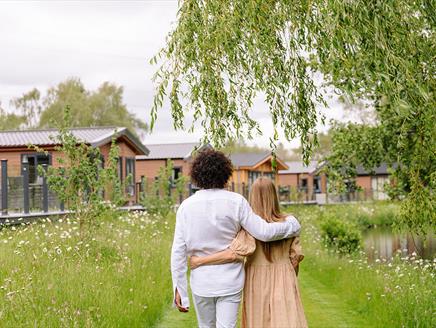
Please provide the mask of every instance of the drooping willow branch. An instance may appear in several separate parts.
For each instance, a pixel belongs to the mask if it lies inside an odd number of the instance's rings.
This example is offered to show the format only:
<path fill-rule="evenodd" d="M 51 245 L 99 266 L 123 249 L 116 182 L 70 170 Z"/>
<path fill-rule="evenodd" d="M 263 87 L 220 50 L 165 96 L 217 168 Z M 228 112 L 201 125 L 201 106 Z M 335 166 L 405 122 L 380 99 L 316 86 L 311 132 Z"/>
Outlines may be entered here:
<path fill-rule="evenodd" d="M 360 148 L 361 138 L 379 136 L 364 129 L 343 129 L 360 135 L 349 136 L 350 142 L 336 144 L 338 148 L 342 145 L 368 152 L 358 157 L 369 157 L 366 163 L 386 162 L 397 163 L 396 176 L 407 198 L 403 207 L 403 218 L 407 217 L 406 224 L 416 230 L 422 229 L 424 223 L 436 225 L 435 211 L 436 163 L 435 87 L 436 83 L 436 6 L 434 0 L 389 0 L 383 1 L 345 0 L 182 0 L 179 7 L 178 24 L 168 37 L 167 46 L 152 60 L 162 65 L 156 74 L 157 90 L 152 111 L 152 128 L 165 97 L 169 97 L 175 129 L 184 128 L 185 115 L 190 111 L 195 121 L 203 127 L 206 139 L 216 145 L 221 145 L 227 140 L 251 135 L 260 130 L 259 123 L 253 119 L 252 106 L 257 97 L 263 97 L 270 112 L 274 130 L 270 137 L 273 148 L 279 137 L 279 128 L 283 129 L 286 139 L 301 138 L 304 159 L 308 160 L 313 146 L 317 143 L 316 126 L 319 116 L 316 105 L 325 103 L 315 77 L 320 73 L 324 76 L 325 82 L 351 98 L 360 98 L 370 100 L 376 111 L 382 151 L 371 155 L 372 147 Z M 356 161 L 342 161 L 338 156 L 346 151 L 333 151 L 330 162 L 342 164 L 332 166 L 331 177 L 355 169 Z"/>

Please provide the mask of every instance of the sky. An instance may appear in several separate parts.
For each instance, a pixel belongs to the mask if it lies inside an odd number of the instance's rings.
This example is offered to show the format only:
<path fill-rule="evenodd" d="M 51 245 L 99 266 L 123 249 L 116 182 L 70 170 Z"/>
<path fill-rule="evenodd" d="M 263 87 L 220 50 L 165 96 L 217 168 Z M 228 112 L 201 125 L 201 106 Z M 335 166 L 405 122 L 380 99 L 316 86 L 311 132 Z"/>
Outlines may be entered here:
<path fill-rule="evenodd" d="M 18 0 L 10 1 L 0 0 L 0 100 L 4 108 L 11 110 L 9 103 L 12 98 L 19 96 L 35 87 L 44 93 L 49 88 L 70 77 L 79 77 L 87 89 L 95 89 L 106 80 L 124 86 L 124 100 L 128 109 L 142 119 L 148 122 L 155 86 L 151 79 L 158 66 L 150 65 L 149 60 L 164 46 L 167 34 L 175 27 L 178 0 L 108 1 L 22 1 Z M 173 130 L 168 103 L 159 113 L 157 124 L 152 134 L 143 136 L 144 144 L 196 141 L 201 137 L 201 130 L 196 130 L 193 135 L 186 132 Z M 250 143 L 268 147 L 272 128 L 271 121 L 266 105 L 259 99 L 253 106 L 253 117 L 257 119 L 263 129 L 263 136 L 258 136 Z M 341 106 L 334 97 L 328 100 L 330 108 L 319 108 L 327 119 L 343 119 L 343 112 Z M 289 147 L 299 146 L 299 140 L 294 140 L 290 143 L 284 142 Z M 327 126 L 319 126 L 319 131 L 327 131 Z"/>

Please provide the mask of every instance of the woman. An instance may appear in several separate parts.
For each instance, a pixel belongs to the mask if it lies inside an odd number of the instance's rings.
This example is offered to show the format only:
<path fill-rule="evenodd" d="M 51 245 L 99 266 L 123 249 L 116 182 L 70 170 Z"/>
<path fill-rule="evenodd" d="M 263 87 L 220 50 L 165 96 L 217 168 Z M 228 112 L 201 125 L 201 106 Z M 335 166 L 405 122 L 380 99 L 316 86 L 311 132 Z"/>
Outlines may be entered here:
<path fill-rule="evenodd" d="M 192 257 L 190 261 L 192 270 L 202 265 L 220 264 L 243 259 L 247 254 L 245 285 L 243 295 L 242 327 L 260 327 L 264 328 L 271 327 L 307 327 L 307 324 L 300 297 L 296 275 L 298 264 L 303 258 L 297 237 L 285 240 L 264 243 L 253 239 L 249 234 L 241 230 L 229 248 L 221 252 L 206 257 Z M 275 186 L 270 179 L 261 177 L 253 183 L 250 195 L 250 204 L 254 212 L 269 222 L 285 221 L 286 216 L 280 212 L 279 204 Z"/>

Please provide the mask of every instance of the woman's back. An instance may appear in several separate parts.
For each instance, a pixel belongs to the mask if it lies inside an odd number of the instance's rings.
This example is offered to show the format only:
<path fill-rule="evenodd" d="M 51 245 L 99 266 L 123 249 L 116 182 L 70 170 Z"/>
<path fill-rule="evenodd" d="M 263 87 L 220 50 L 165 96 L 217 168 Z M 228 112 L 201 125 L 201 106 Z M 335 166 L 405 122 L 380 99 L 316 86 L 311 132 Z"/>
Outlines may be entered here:
<path fill-rule="evenodd" d="M 308 327 L 300 297 L 296 275 L 290 260 L 290 250 L 294 238 L 283 240 L 284 241 L 271 244 L 269 250 L 271 261 L 269 261 L 264 251 L 262 242 L 256 240 L 256 249 L 254 253 L 247 258 L 242 317 L 242 327 L 260 327 L 264 328 L 273 327 Z"/>
<path fill-rule="evenodd" d="M 246 266 L 253 265 L 269 265 L 286 264 L 290 264 L 290 260 L 289 255 L 290 249 L 293 239 L 293 238 L 281 241 L 275 245 L 270 246 L 271 262 L 269 262 L 263 250 L 263 242 L 256 240 L 256 249 L 254 253 L 247 258 Z"/>

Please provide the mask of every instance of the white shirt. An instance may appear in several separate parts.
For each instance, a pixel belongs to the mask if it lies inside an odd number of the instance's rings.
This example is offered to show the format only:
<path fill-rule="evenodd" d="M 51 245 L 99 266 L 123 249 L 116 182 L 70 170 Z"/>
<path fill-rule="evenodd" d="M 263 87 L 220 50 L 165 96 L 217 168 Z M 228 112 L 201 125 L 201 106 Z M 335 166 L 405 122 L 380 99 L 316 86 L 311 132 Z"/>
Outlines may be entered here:
<path fill-rule="evenodd" d="M 206 256 L 224 250 L 229 247 L 241 227 L 247 231 L 255 238 L 262 241 L 270 241 L 293 237 L 300 231 L 300 225 L 296 219 L 291 216 L 285 222 L 275 223 L 268 223 L 254 213 L 247 201 L 242 195 L 221 189 L 209 189 L 198 191 L 182 203 L 177 211 L 175 232 L 171 257 L 171 267 L 173 283 L 173 293 L 177 289 L 181 296 L 183 307 L 189 307 L 189 301 L 187 287 L 187 256 Z M 209 297 L 225 296 L 237 293 L 243 289 L 245 276 L 242 262 L 233 262 L 225 264 L 201 266 L 192 271 L 190 279 L 192 292 L 198 296 Z"/>

